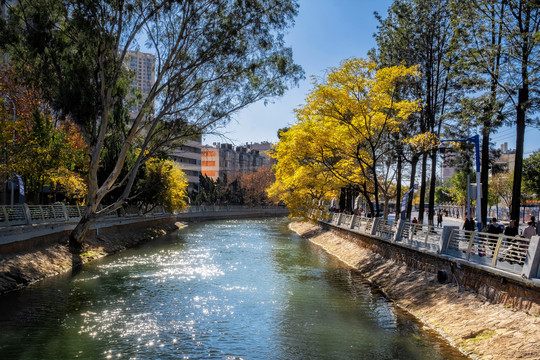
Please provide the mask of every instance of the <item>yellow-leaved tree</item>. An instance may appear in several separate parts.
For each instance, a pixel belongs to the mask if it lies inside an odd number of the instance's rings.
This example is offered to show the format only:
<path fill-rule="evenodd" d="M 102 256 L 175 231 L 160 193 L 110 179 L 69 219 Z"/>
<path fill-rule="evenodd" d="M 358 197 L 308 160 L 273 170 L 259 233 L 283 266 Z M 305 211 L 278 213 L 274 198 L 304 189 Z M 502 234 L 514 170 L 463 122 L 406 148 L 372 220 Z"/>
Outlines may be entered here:
<path fill-rule="evenodd" d="M 287 131 L 281 133 L 280 141 L 270 155 L 279 161 L 274 167 L 276 180 L 268 190 L 269 196 L 280 198 L 290 210 L 292 216 L 305 217 L 310 207 L 314 204 L 319 204 L 320 201 L 332 196 L 343 184 L 324 163 L 325 142 L 323 137 L 321 137 L 322 129 L 316 128 L 316 124 L 309 121 L 300 121 Z"/>
<path fill-rule="evenodd" d="M 139 181 L 136 187 L 137 200 L 145 207 L 147 211 L 158 205 L 162 205 L 168 212 L 184 209 L 186 205 L 188 181 L 184 173 L 178 164 L 171 160 L 155 158 L 150 158 L 146 163 L 143 169 L 144 174 Z"/>
<path fill-rule="evenodd" d="M 391 189 L 391 183 L 381 187 L 380 181 L 393 181 L 391 176 L 378 176 L 385 164 L 383 160 L 391 152 L 389 136 L 398 131 L 401 125 L 411 114 L 419 109 L 419 101 L 404 98 L 402 89 L 410 78 L 419 76 L 416 67 L 397 66 L 379 69 L 375 64 L 362 59 L 353 58 L 344 61 L 339 68 L 331 69 L 323 82 L 314 81 L 314 87 L 306 99 L 306 104 L 297 111 L 298 123 L 290 129 L 296 134 L 297 129 L 308 128 L 310 135 L 309 140 L 316 143 L 317 147 L 313 152 L 320 168 L 312 176 L 321 172 L 331 176 L 327 180 L 335 190 L 337 186 L 351 186 L 364 195 L 372 213 L 379 207 L 379 194 L 382 189 Z M 280 182 L 297 188 L 306 181 L 298 178 L 302 175 L 299 167 L 288 169 L 288 173 L 275 173 Z M 298 163 L 313 162 L 310 158 L 302 159 L 302 151 L 314 147 L 306 140 L 299 145 L 298 153 L 287 157 L 296 156 Z M 282 154 L 297 150 L 287 149 L 287 151 L 277 152 L 276 156 L 278 163 L 283 161 Z M 285 139 L 282 138 L 277 149 Z M 288 135 L 284 141 L 290 141 Z"/>

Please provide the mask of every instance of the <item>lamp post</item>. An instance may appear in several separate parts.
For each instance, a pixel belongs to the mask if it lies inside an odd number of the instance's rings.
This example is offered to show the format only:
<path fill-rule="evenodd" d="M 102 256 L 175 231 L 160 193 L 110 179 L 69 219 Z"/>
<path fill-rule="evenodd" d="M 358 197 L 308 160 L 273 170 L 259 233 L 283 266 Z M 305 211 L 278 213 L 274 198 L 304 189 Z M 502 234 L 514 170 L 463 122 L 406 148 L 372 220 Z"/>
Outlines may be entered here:
<path fill-rule="evenodd" d="M 480 180 L 480 162 L 479 139 L 479 135 L 477 134 L 467 139 L 456 139 L 440 140 L 440 142 L 473 142 L 475 145 L 475 151 L 476 173 L 476 181 L 477 185 L 476 198 L 476 207 L 477 219 L 480 215 L 480 221 L 477 221 L 477 228 L 480 233 L 482 229 L 481 218 L 481 192 L 480 185 L 481 187 Z M 470 211 L 470 209 L 467 210 Z"/>

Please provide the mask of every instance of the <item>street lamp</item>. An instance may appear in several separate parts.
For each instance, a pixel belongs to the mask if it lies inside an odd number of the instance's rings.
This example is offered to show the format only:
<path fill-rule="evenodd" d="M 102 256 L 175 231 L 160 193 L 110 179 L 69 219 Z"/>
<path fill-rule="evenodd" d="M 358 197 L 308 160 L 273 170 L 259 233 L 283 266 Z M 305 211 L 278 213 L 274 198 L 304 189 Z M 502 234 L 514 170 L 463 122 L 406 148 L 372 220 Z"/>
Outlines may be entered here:
<path fill-rule="evenodd" d="M 476 198 L 476 208 L 477 218 L 481 219 L 477 223 L 477 228 L 480 233 L 482 229 L 481 218 L 481 205 L 480 172 L 480 162 L 479 139 L 479 135 L 477 134 L 467 139 L 456 139 L 440 140 L 440 142 L 471 142 L 475 143 L 475 151 L 476 173 L 476 181 L 477 185 Z"/>

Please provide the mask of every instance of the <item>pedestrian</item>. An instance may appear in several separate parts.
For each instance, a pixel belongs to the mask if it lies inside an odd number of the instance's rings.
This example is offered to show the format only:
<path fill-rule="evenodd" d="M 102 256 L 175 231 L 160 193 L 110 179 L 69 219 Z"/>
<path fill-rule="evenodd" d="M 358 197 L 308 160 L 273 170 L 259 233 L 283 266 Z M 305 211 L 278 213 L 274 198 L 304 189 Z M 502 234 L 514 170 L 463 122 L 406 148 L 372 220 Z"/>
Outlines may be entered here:
<path fill-rule="evenodd" d="M 532 226 L 535 227 L 536 225 L 536 221 L 534 213 L 531 212 L 530 215 L 530 221 L 532 221 Z"/>
<path fill-rule="evenodd" d="M 415 217 L 413 217 L 412 223 L 413 223 L 417 224 L 418 222 L 417 218 Z"/>
<path fill-rule="evenodd" d="M 540 220 L 538 223 L 537 221 L 536 228 L 536 233 L 539 237 L 540 235 Z"/>
<path fill-rule="evenodd" d="M 440 211 L 438 212 L 437 221 L 437 227 L 442 227 L 443 217 L 442 211 Z"/>
<path fill-rule="evenodd" d="M 473 228 L 471 222 L 468 218 L 469 217 L 465 217 L 464 225 L 463 226 L 463 230 L 468 231 L 473 231 Z"/>
<path fill-rule="evenodd" d="M 490 222 L 489 224 L 486 232 L 492 234 L 499 234 L 503 232 L 502 228 L 497 224 L 497 220 L 494 216 Z"/>
<path fill-rule="evenodd" d="M 532 226 L 533 222 L 531 221 L 528 222 L 528 227 L 523 230 L 522 236 L 529 239 L 536 235 L 536 229 Z"/>
<path fill-rule="evenodd" d="M 519 232 L 514 220 L 510 220 L 509 225 L 505 228 L 504 233 L 505 236 L 510 236 L 514 237 L 518 235 Z"/>

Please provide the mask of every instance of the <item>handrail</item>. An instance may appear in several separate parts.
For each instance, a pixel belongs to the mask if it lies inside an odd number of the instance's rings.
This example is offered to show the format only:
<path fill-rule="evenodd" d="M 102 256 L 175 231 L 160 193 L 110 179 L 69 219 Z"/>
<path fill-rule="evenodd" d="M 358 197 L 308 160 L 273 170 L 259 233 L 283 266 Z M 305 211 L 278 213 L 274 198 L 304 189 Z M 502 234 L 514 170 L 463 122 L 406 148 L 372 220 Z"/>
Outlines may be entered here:
<path fill-rule="evenodd" d="M 436 255 L 442 254 L 491 268 L 505 271 L 513 274 L 535 278 L 540 278 L 540 269 L 537 263 L 533 261 L 534 254 L 529 254 L 530 239 L 519 237 L 506 236 L 502 234 L 493 234 L 461 230 L 450 227 L 441 228 L 431 225 L 406 222 L 395 223 L 381 218 L 369 218 L 346 214 L 319 210 L 312 213 L 312 219 L 329 223 L 334 226 L 342 228 L 352 232 L 370 235 L 386 241 L 390 240 L 417 249 L 427 251 Z M 531 261 L 531 269 L 527 269 L 528 275 L 524 275 L 527 265 L 527 261 Z M 540 246 L 533 248 L 540 252 Z"/>
<path fill-rule="evenodd" d="M 59 204 L 47 205 L 31 205 L 23 204 L 14 206 L 4 205 L 0 205 L 0 228 L 3 227 L 49 223 L 75 222 L 79 221 L 86 210 L 85 206 Z M 139 209 L 135 210 L 134 207 L 128 207 L 122 211 L 107 214 L 105 217 L 131 216 L 140 216 L 147 215 L 154 216 L 166 214 L 166 212 L 162 206 L 157 206 L 148 213 L 144 215 Z"/>

